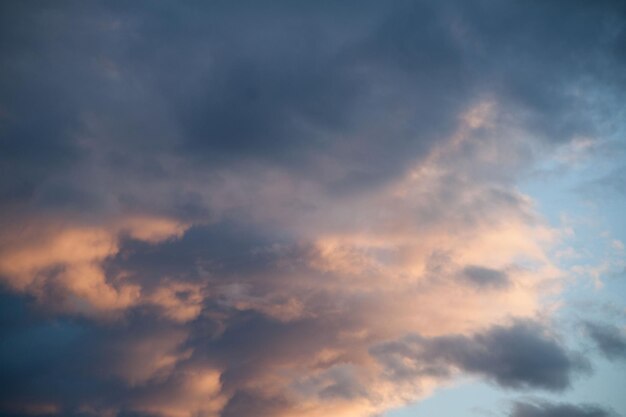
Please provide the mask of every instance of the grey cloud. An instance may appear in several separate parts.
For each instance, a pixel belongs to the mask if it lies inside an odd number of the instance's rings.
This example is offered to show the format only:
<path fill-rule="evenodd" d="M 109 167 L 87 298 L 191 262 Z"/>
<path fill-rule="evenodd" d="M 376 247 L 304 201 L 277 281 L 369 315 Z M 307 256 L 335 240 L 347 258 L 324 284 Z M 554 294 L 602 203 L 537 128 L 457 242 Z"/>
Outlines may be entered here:
<path fill-rule="evenodd" d="M 515 403 L 509 417 L 616 417 L 617 415 L 612 410 L 598 405 L 554 403 L 542 402 L 534 402 L 520 401 Z"/>
<path fill-rule="evenodd" d="M 470 337 L 462 336 L 443 336 L 429 339 L 414 335 L 401 341 L 380 345 L 372 350 L 372 354 L 388 367 L 391 378 L 409 378 L 423 375 L 446 376 L 455 367 L 464 371 L 480 375 L 505 388 L 521 389 L 536 388 L 554 391 L 561 391 L 569 387 L 575 373 L 589 371 L 589 363 L 582 358 L 569 352 L 554 338 L 546 334 L 546 329 L 534 322 L 517 322 L 508 327 L 496 326 Z M 406 360 L 414 361 L 413 367 L 406 367 Z"/>
<path fill-rule="evenodd" d="M 484 267 L 472 265 L 468 265 L 462 271 L 462 276 L 467 280 L 478 287 L 489 288 L 501 288 L 509 285 L 509 279 L 507 273 L 502 271 Z"/>
<path fill-rule="evenodd" d="M 586 322 L 584 326 L 588 335 L 594 342 L 601 353 L 607 358 L 611 360 L 626 360 L 626 332 L 615 326 L 590 322 Z"/>
<path fill-rule="evenodd" d="M 254 416 L 265 417 L 271 417 L 277 415 L 294 406 L 286 398 L 276 397 L 266 397 L 257 393 L 242 391 L 237 391 L 230 399 L 221 415 L 225 417 Z"/>
<path fill-rule="evenodd" d="M 3 294 L 3 301 L 8 301 L 1 314 L 13 315 L 20 310 L 25 312 L 20 316 L 22 322 L 19 327 L 2 329 L 2 352 L 0 365 L 3 370 L 1 381 L 3 388 L 0 401 L 4 413 L 20 407 L 15 404 L 38 402 L 66 402 L 68 412 L 77 398 L 93 399 L 95 394 L 100 391 L 109 395 L 116 391 L 114 387 L 97 378 L 89 378 L 89 370 L 80 368 L 89 364 L 84 353 L 78 347 L 93 331 L 71 321 L 51 320 L 31 312 L 25 299 Z"/>
<path fill-rule="evenodd" d="M 126 238 L 122 243 L 120 252 L 114 257 L 108 260 L 106 265 L 110 275 L 122 271 L 129 271 L 138 280 L 148 277 L 147 285 L 152 281 L 158 285 L 158 276 L 177 276 L 177 279 L 190 282 L 217 279 L 226 280 L 236 275 L 239 279 L 251 274 L 258 276 L 273 270 L 278 257 L 282 255 L 281 249 L 292 253 L 292 258 L 297 258 L 300 249 L 292 242 L 260 227 L 247 226 L 229 222 L 222 222 L 201 226 L 195 226 L 186 231 L 182 238 L 165 242 L 157 245 Z"/>
<path fill-rule="evenodd" d="M 294 404 L 286 397 L 278 397 L 244 388 L 272 369 L 295 362 L 308 360 L 323 346 L 337 345 L 337 334 L 349 327 L 341 323 L 329 324 L 322 321 L 308 320 L 283 323 L 253 311 L 238 312 L 223 306 L 207 303 L 204 314 L 192 323 L 179 324 L 157 320 L 151 312 L 140 309 L 128 312 L 122 323 L 96 323 L 74 318 L 50 319 L 27 310 L 20 317 L 22 323 L 2 327 L 0 349 L 1 384 L 0 409 L 3 414 L 16 410 L 14 416 L 28 415 L 18 412 L 21 406 L 51 402 L 59 408 L 49 415 L 103 415 L 105 409 L 117 411 L 119 416 L 150 415 L 139 411 L 151 405 L 184 398 L 188 375 L 198 369 L 220 369 L 220 392 L 227 395 L 228 401 L 220 416 L 234 416 L 273 415 L 293 408 Z M 327 397 L 363 395 L 348 373 L 336 376 L 336 383 L 320 394 Z M 23 297 L 1 294 L 3 302 L 0 319 L 6 320 L 28 307 Z M 181 358 L 160 372 L 158 366 L 163 360 L 177 356 Z M 90 404 L 91 412 L 81 411 L 83 404 Z"/>
<path fill-rule="evenodd" d="M 263 7 L 257 4 L 192 3 L 182 6 L 164 2 L 92 4 L 65 2 L 36 7 L 16 2 L 4 2 L 2 92 L 3 174 L 2 200 L 25 202 L 45 210 L 52 207 L 102 209 L 112 193 L 123 209 L 134 209 L 142 198 L 130 198 L 117 180 L 113 188 L 100 184 L 107 175 L 131 183 L 151 182 L 162 184 L 181 174 L 162 161 L 166 155 L 176 155 L 200 173 L 248 161 L 276 165 L 340 191 L 382 181 L 396 175 L 453 131 L 460 112 L 479 97 L 493 97 L 519 115 L 522 124 L 548 140 L 565 140 L 597 128 L 586 115 L 593 106 L 574 91 L 604 86 L 621 95 L 623 55 L 618 54 L 624 42 L 624 8 L 617 2 L 541 3 L 510 2 L 500 5 L 478 0 L 472 7 L 465 3 L 405 2 L 384 6 L 374 3 L 349 7 L 275 4 Z M 332 176 L 325 167 L 330 160 L 338 169 Z"/>
<path fill-rule="evenodd" d="M 140 412 L 142 407 L 155 401 L 154 394 L 160 399 L 170 399 L 184 381 L 179 372 L 174 372 L 166 378 L 148 371 L 169 355 L 178 355 L 184 341 L 184 328 L 154 319 L 154 315 L 147 315 L 140 311 L 129 312 L 123 323 L 96 323 L 72 317 L 47 317 L 43 312 L 35 312 L 24 297 L 0 293 L 3 307 L 0 312 L 3 320 L 9 317 L 18 317 L 21 323 L 13 328 L 4 325 L 1 330 L 0 359 L 1 377 L 0 410 L 3 415 L 32 415 L 28 407 L 39 404 L 53 404 L 57 409 L 43 414 L 55 416 L 99 416 L 105 414 L 105 410 L 114 410 L 118 416 L 154 416 L 154 413 Z M 132 382 L 133 374 L 139 378 Z M 210 327 L 206 322 L 205 329 Z"/>
<path fill-rule="evenodd" d="M 319 395 L 321 399 L 331 399 L 335 398 L 348 399 L 366 398 L 368 395 L 368 389 L 360 382 L 358 377 L 354 371 L 354 367 L 346 366 L 336 369 L 333 373 L 333 383 L 322 390 Z"/>

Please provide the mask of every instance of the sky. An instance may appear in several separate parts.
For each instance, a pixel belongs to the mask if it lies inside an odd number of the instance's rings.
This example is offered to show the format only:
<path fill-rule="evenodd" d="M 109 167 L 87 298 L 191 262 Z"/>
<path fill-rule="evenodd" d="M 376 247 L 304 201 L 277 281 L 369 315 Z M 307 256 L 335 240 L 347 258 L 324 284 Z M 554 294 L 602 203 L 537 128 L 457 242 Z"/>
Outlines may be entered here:
<path fill-rule="evenodd" d="M 0 417 L 626 417 L 626 44 L 626 4 L 622 1 L 547 0 L 249 1 L 30 1 L 0 1 Z"/>

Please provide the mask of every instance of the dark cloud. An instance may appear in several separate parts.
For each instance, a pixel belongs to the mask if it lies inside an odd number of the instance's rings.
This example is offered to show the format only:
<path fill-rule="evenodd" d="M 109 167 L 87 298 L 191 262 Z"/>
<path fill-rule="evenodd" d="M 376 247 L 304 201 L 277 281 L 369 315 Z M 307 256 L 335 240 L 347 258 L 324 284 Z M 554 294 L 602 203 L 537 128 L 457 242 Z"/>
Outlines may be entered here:
<path fill-rule="evenodd" d="M 515 403 L 510 414 L 511 417 L 606 417 L 617 416 L 612 410 L 596 405 L 586 405 L 588 404 L 579 405 L 558 403 L 536 402 L 525 402 L 520 401 Z"/>
<path fill-rule="evenodd" d="M 162 412 L 150 413 L 150 409 L 180 410 L 183 414 L 205 402 L 210 403 L 213 396 L 226 395 L 227 402 L 219 415 L 232 416 L 274 415 L 296 408 L 291 399 L 275 394 L 244 388 L 266 377 L 268 370 L 311 360 L 322 346 L 337 346 L 338 333 L 350 328 L 340 323 L 330 325 L 322 321 L 302 320 L 285 323 L 250 310 L 238 312 L 231 307 L 207 303 L 204 314 L 193 322 L 181 324 L 155 318 L 151 311 L 140 309 L 128 312 L 123 322 L 95 323 L 71 317 L 52 319 L 28 312 L 18 316 L 23 321 L 18 325 L 2 327 L 0 350 L 0 367 L 3 371 L 0 379 L 3 389 L 0 395 L 0 410 L 3 414 L 19 416 L 32 414 L 38 405 L 43 409 L 48 404 L 55 407 L 42 415 L 101 416 L 108 410 L 115 410 L 117 416 L 143 416 L 162 415 Z M 321 394 L 325 398 L 350 398 L 367 394 L 349 374 L 343 372 L 334 377 L 335 383 L 325 388 Z M 25 300 L 16 296 L 2 295 L 2 319 L 23 308 Z M 188 392 L 195 389 L 193 375 L 197 374 L 202 382 L 216 369 L 214 384 L 208 391 Z"/>
<path fill-rule="evenodd" d="M 254 416 L 265 417 L 271 417 L 277 415 L 285 410 L 293 407 L 286 398 L 267 398 L 257 394 L 243 391 L 237 391 L 231 398 L 221 414 L 224 417 Z"/>
<path fill-rule="evenodd" d="M 0 408 L 2 414 L 14 412 L 18 415 L 89 416 L 101 416 L 107 409 L 119 411 L 119 415 L 140 416 L 152 416 L 158 414 L 140 412 L 146 393 L 158 393 L 163 396 L 172 395 L 175 386 L 180 383 L 175 374 L 170 380 L 159 378 L 160 362 L 169 357 L 176 357 L 181 353 L 178 349 L 185 340 L 184 330 L 165 322 L 155 321 L 141 312 L 129 313 L 124 323 L 95 323 L 72 317 L 50 318 L 43 314 L 27 312 L 20 316 L 23 324 L 12 329 L 3 328 L 0 360 L 2 392 L 0 396 Z M 25 303 L 22 297 L 3 295 L 3 299 L 16 307 Z M 50 411 L 37 412 L 38 409 Z"/>
<path fill-rule="evenodd" d="M 107 267 L 112 275 L 121 270 L 132 272 L 134 278 L 141 280 L 149 277 L 145 283 L 158 285 L 158 277 L 176 275 L 178 280 L 197 281 L 212 279 L 226 280 L 234 276 L 241 278 L 250 275 L 262 275 L 275 271 L 276 263 L 284 251 L 291 252 L 294 259 L 298 257 L 299 249 L 295 243 L 260 228 L 223 222 L 209 225 L 195 226 L 186 231 L 181 239 L 167 241 L 157 245 L 132 239 L 123 240 L 119 254 L 107 260 Z"/>
<path fill-rule="evenodd" d="M 607 358 L 611 360 L 626 360 L 626 335 L 624 331 L 615 326 L 589 322 L 585 323 L 585 329 L 590 338 L 594 341 L 599 351 Z"/>
<path fill-rule="evenodd" d="M 110 209 L 110 197 L 126 209 L 152 206 L 143 196 L 127 197 L 129 184 L 153 182 L 160 184 L 181 173 L 164 160 L 177 154 L 196 173 L 253 161 L 277 166 L 335 188 L 346 189 L 383 181 L 398 173 L 454 131 L 460 113 L 479 98 L 491 97 L 520 117 L 516 122 L 552 142 L 588 134 L 598 127 L 592 122 L 597 106 L 579 93 L 601 86 L 619 96 L 623 82 L 624 8 L 617 2 L 531 4 L 513 1 L 502 5 L 480 0 L 471 6 L 464 3 L 405 2 L 384 6 L 374 3 L 354 7 L 329 5 L 305 6 L 211 3 L 192 3 L 182 6 L 164 2 L 146 2 L 135 5 L 63 3 L 35 6 L 13 2 L 3 3 L 1 99 L 3 201 L 26 202 L 43 209 L 64 208 Z M 177 204 L 171 193 L 167 205 Z"/>
<path fill-rule="evenodd" d="M 404 378 L 425 375 L 446 375 L 454 368 L 480 375 L 506 388 L 539 388 L 554 391 L 560 391 L 569 387 L 576 372 L 589 370 L 589 363 L 579 356 L 570 353 L 555 339 L 547 334 L 545 328 L 533 322 L 517 322 L 507 327 L 497 326 L 471 337 L 461 336 L 444 336 L 430 339 L 412 335 L 401 341 L 384 344 L 371 351 L 383 364 L 388 365 L 391 378 Z M 413 366 L 407 366 L 406 360 L 413 361 Z"/>
<path fill-rule="evenodd" d="M 501 288 L 509 285 L 509 280 L 506 272 L 474 265 L 466 266 L 462 271 L 462 276 L 467 280 L 478 287 L 489 288 Z"/>
<path fill-rule="evenodd" d="M 80 370 L 80 365 L 85 365 L 84 356 L 76 347 L 91 331 L 73 322 L 60 319 L 49 319 L 44 316 L 35 314 L 27 310 L 22 310 L 22 314 L 16 315 L 17 311 L 11 311 L 12 316 L 21 318 L 21 324 L 12 328 L 2 327 L 2 352 L 0 356 L 3 388 L 0 402 L 3 406 L 3 411 L 18 410 L 34 403 L 44 403 L 57 402 L 60 398 L 71 399 L 74 395 L 85 398 L 91 390 L 97 387 L 103 390 L 105 386 L 98 379 L 88 380 Z M 4 295 L 2 299 L 6 302 L 3 314 L 7 311 L 6 305 L 21 309 L 25 309 L 26 299 Z"/>

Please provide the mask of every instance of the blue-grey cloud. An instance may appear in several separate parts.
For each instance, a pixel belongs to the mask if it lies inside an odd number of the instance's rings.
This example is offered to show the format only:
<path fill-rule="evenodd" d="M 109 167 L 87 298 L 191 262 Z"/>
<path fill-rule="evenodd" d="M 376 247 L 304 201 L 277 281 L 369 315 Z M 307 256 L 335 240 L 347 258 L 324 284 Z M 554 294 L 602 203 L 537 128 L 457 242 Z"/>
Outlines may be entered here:
<path fill-rule="evenodd" d="M 514 404 L 510 417 L 604 417 L 617 416 L 613 411 L 607 408 L 596 405 L 580 404 L 553 403 L 543 402 L 537 402 L 519 401 Z"/>
<path fill-rule="evenodd" d="M 611 360 L 626 360 L 626 335 L 623 330 L 615 326 L 591 322 L 585 322 L 585 329 L 588 335 L 596 345 L 599 351 L 607 358 Z"/>
<path fill-rule="evenodd" d="M 462 271 L 462 276 L 477 286 L 485 288 L 498 288 L 505 287 L 510 283 L 506 272 L 501 271 L 474 265 L 466 266 Z"/>
<path fill-rule="evenodd" d="M 453 131 L 459 112 L 479 97 L 491 97 L 520 116 L 519 122 L 538 136 L 554 142 L 591 133 L 601 125 L 592 123 L 599 106 L 586 100 L 579 89 L 602 87 L 619 97 L 623 80 L 624 11 L 618 2 L 575 3 L 562 8 L 559 2 L 529 5 L 514 1 L 502 6 L 480 1 L 473 7 L 460 3 L 405 2 L 387 6 L 371 3 L 353 10 L 346 6 L 271 6 L 192 3 L 183 7 L 157 1 L 129 7 L 118 4 L 75 4 L 71 2 L 34 6 L 12 2 L 4 3 L 2 92 L 3 200 L 26 202 L 48 209 L 52 207 L 103 209 L 109 192 L 126 208 L 151 206 L 139 196 L 131 196 L 119 185 L 104 189 L 94 185 L 102 174 L 124 177 L 125 182 L 166 182 L 168 177 L 181 175 L 164 162 L 164 155 L 180 155 L 194 170 L 205 171 L 246 161 L 277 165 L 334 187 L 342 188 L 385 180 L 401 170 Z M 329 177 L 326 164 L 337 165 L 337 172 Z M 608 94 L 600 105 L 610 108 Z"/>
<path fill-rule="evenodd" d="M 560 391 L 569 387 L 576 373 L 590 370 L 588 361 L 578 355 L 570 353 L 555 339 L 545 333 L 546 329 L 534 322 L 517 322 L 508 327 L 497 326 L 471 337 L 463 336 L 444 336 L 430 339 L 414 335 L 397 342 L 392 342 L 378 346 L 371 351 L 381 362 L 389 367 L 389 373 L 392 378 L 416 377 L 422 375 L 448 375 L 451 371 L 451 367 L 456 367 L 468 372 L 478 374 L 506 388 L 538 388 L 555 391 Z M 413 366 L 407 366 L 407 361 L 414 361 Z"/>

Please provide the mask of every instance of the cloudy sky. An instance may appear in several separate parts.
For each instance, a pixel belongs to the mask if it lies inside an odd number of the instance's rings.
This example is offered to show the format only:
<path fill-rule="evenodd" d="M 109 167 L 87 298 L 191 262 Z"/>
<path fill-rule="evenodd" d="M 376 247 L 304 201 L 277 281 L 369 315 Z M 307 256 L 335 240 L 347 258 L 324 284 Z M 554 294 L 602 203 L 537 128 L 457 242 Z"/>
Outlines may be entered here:
<path fill-rule="evenodd" d="M 19 417 L 626 417 L 626 15 L 624 1 L 533 0 L 263 1 L 7 1 L 0 2 L 0 416 Z"/>

